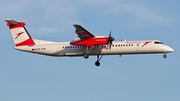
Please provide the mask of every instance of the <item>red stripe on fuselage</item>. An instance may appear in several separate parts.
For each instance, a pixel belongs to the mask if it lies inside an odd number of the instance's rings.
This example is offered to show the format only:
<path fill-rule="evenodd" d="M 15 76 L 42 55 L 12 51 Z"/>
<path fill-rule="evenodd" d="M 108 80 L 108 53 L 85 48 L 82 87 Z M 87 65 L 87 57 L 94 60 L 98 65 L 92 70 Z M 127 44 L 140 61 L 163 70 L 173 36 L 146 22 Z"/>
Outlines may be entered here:
<path fill-rule="evenodd" d="M 69 44 L 74 45 L 79 45 L 82 46 L 80 45 L 90 46 L 99 45 L 103 45 L 108 44 L 108 38 L 92 38 L 87 40 L 85 40 L 73 41 Z"/>
<path fill-rule="evenodd" d="M 151 42 L 152 41 L 148 41 L 144 43 L 145 44 L 141 46 L 143 47 Z"/>
<path fill-rule="evenodd" d="M 15 45 L 18 46 L 26 46 L 29 45 L 27 46 L 31 45 L 35 45 L 35 44 L 32 38 L 29 38 L 29 39 Z"/>

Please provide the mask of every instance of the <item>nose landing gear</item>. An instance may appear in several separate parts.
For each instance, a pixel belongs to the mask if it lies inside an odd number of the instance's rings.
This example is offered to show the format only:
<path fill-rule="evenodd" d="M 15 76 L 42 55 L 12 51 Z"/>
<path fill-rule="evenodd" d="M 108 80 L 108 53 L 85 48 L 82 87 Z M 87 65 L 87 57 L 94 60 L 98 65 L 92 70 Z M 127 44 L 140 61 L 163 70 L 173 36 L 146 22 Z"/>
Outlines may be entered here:
<path fill-rule="evenodd" d="M 167 58 L 166 52 L 165 54 L 164 52 L 163 58 Z"/>

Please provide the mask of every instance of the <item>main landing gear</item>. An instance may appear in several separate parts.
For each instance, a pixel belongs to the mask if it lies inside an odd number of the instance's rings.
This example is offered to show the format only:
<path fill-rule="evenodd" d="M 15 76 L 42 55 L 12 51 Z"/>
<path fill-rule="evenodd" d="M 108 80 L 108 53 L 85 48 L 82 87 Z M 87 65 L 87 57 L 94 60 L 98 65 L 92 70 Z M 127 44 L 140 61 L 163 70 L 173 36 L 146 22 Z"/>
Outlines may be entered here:
<path fill-rule="evenodd" d="M 97 61 L 95 63 L 96 66 L 100 66 L 100 62 L 99 62 L 103 56 L 102 54 L 99 58 L 99 55 L 97 55 Z"/>
<path fill-rule="evenodd" d="M 82 56 L 86 59 L 90 58 L 89 57 L 88 53 L 90 52 L 93 47 L 94 49 L 94 46 L 90 47 L 86 47 L 86 50 L 84 55 Z M 99 56 L 98 54 L 97 57 L 97 61 L 95 63 L 96 66 L 100 66 L 100 62 L 99 62 L 103 56 L 104 55 Z"/>
<path fill-rule="evenodd" d="M 88 54 L 84 54 L 84 58 L 87 59 L 89 58 L 89 55 Z"/>
<path fill-rule="evenodd" d="M 99 56 L 98 54 L 97 57 L 97 61 L 95 63 L 96 66 L 100 66 L 100 62 L 99 62 L 103 56 L 104 55 Z M 84 54 L 84 58 L 86 59 L 90 56 L 88 54 Z"/>
<path fill-rule="evenodd" d="M 86 47 L 86 51 L 84 55 L 84 58 L 87 59 L 89 58 L 89 55 L 88 54 L 94 46 L 90 47 Z"/>

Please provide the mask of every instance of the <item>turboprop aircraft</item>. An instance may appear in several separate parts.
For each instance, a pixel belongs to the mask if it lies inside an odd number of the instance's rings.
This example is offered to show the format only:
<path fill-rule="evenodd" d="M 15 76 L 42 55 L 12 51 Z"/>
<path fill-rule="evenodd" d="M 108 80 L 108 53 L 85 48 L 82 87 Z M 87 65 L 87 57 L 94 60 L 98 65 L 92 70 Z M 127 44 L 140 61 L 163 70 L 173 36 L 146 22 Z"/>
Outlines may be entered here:
<path fill-rule="evenodd" d="M 103 55 L 118 55 L 139 54 L 154 54 L 161 53 L 163 54 L 163 58 L 167 58 L 166 54 L 174 51 L 172 48 L 166 45 L 160 41 L 158 40 L 151 40 L 131 41 L 114 41 L 114 39 L 111 35 L 111 31 L 109 35 L 110 36 L 95 36 L 89 32 L 81 26 L 77 24 L 74 24 L 76 34 L 79 36 L 72 41 L 70 42 L 56 42 L 41 40 L 33 39 L 28 32 L 25 27 L 26 22 L 18 22 L 14 20 L 10 19 L 6 20 L 7 24 L 7 25 L 10 29 L 15 45 L 14 49 L 18 50 L 32 53 L 41 54 L 51 56 L 56 56 L 60 57 L 67 56 L 71 57 L 78 56 L 82 56 L 86 59 L 90 56 L 97 56 L 97 59 L 95 63 L 96 66 L 100 66 L 100 61 Z"/>

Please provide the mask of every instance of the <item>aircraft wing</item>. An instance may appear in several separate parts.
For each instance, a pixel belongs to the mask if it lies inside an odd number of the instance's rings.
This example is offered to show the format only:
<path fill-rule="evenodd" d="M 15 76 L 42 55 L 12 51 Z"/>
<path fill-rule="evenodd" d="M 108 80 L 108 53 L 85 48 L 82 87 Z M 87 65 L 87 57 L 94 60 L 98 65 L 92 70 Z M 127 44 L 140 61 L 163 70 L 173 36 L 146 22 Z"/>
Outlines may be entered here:
<path fill-rule="evenodd" d="M 90 39 L 94 37 L 94 35 L 89 32 L 81 26 L 77 24 L 74 24 L 74 27 L 77 29 L 75 31 L 80 39 L 85 40 Z"/>

